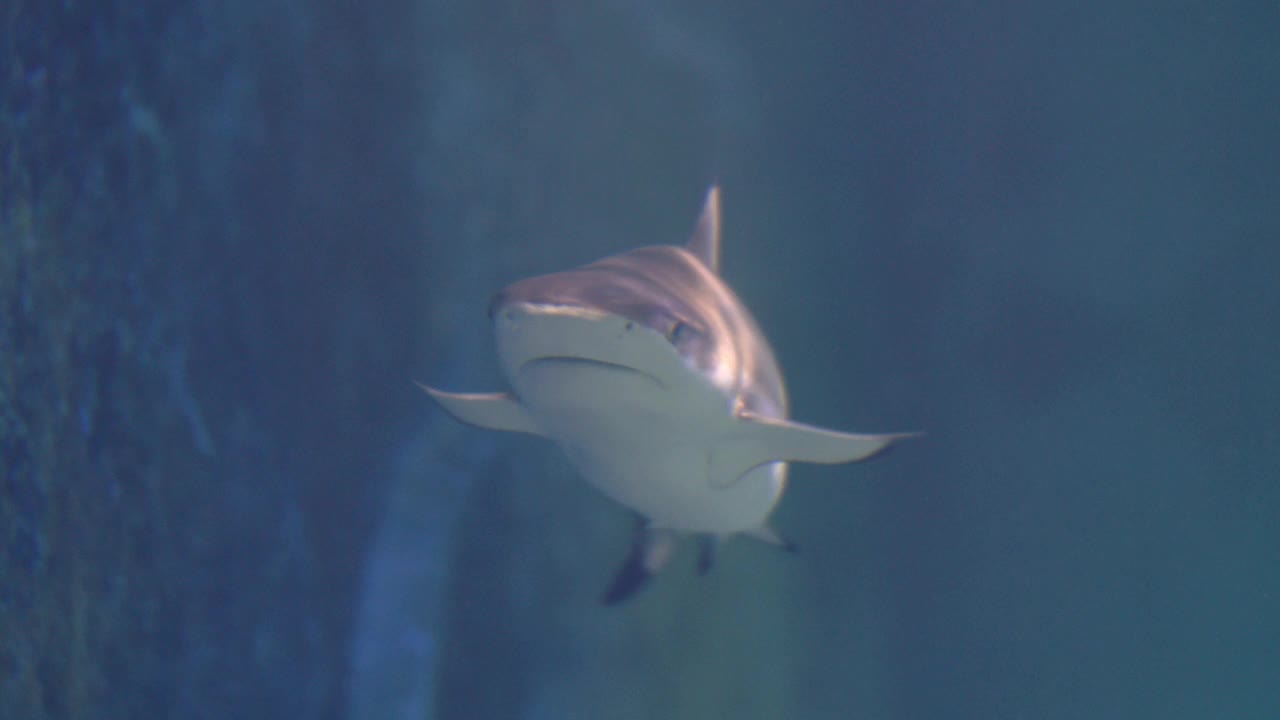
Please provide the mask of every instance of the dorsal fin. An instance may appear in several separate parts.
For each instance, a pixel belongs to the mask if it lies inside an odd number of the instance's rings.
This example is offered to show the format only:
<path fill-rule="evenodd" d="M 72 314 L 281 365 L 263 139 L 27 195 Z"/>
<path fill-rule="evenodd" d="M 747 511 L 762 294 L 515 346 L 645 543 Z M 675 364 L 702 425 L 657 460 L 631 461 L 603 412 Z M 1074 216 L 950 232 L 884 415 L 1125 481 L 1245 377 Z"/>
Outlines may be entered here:
<path fill-rule="evenodd" d="M 721 225 L 720 216 L 720 193 L 718 185 L 713 185 L 707 192 L 702 211 L 692 236 L 686 244 L 685 248 L 696 256 L 714 273 L 719 274 Z"/>

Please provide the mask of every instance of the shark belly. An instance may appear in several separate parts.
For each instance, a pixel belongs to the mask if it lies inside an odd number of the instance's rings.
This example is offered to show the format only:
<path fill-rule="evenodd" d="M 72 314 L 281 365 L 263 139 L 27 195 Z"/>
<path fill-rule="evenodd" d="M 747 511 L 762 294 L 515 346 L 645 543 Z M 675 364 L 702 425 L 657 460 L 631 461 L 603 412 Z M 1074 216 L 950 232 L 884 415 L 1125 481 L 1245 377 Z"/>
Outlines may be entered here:
<path fill-rule="evenodd" d="M 711 386 L 670 388 L 653 376 L 620 365 L 571 358 L 544 358 L 523 365 L 511 380 L 521 400 L 549 437 L 559 444 L 579 472 L 600 491 L 648 519 L 654 527 L 722 535 L 761 527 L 780 497 L 784 485 L 785 463 L 771 463 L 752 469 L 729 487 L 715 487 L 708 474 L 712 449 L 731 423 L 730 402 Z"/>

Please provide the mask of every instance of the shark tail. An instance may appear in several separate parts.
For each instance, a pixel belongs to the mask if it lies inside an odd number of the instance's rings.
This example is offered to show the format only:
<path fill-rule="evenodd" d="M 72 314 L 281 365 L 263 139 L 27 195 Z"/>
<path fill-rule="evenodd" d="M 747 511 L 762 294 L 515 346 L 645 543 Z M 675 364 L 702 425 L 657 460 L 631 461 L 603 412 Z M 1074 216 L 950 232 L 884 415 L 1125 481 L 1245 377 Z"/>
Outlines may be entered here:
<path fill-rule="evenodd" d="M 680 537 L 676 531 L 641 525 L 638 530 L 627 557 L 600 601 L 605 605 L 617 605 L 629 599 L 641 591 L 648 584 L 649 580 L 665 566 L 674 553 Z"/>

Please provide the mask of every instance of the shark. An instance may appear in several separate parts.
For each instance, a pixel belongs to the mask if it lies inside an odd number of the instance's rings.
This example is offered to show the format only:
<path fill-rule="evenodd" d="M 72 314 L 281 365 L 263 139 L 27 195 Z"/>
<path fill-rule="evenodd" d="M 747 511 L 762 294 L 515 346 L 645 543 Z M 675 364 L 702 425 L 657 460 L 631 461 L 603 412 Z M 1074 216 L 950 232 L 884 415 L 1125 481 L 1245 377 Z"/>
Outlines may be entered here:
<path fill-rule="evenodd" d="M 667 564 L 682 537 L 700 537 L 699 575 L 711 569 L 718 549 L 730 536 L 747 536 L 791 551 L 796 548 L 768 523 L 787 485 L 788 463 L 851 463 L 867 460 L 914 433 L 859 434 L 825 429 L 789 420 L 786 389 L 774 351 L 749 310 L 721 276 L 721 192 L 714 184 L 708 191 L 692 235 L 685 244 L 642 247 L 566 271 L 519 280 L 494 295 L 488 309 L 507 392 L 454 393 L 419 384 L 449 415 L 464 423 L 494 430 L 529 434 L 553 440 L 588 483 L 633 512 L 639 520 L 630 551 L 600 601 L 611 606 L 634 596 Z"/>

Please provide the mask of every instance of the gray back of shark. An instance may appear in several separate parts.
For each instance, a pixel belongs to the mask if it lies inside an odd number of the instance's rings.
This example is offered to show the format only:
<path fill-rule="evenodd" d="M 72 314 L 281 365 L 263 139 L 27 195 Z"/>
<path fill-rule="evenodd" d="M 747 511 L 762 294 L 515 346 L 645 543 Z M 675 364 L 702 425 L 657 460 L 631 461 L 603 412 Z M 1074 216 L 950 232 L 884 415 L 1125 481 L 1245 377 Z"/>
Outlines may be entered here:
<path fill-rule="evenodd" d="M 772 349 L 749 311 L 719 276 L 720 236 L 719 191 L 711 188 L 693 236 L 685 246 L 644 247 L 568 271 L 518 281 L 498 294 L 490 305 L 500 362 L 513 393 L 458 394 L 422 387 L 458 420 L 487 428 L 536 434 L 555 440 L 587 480 L 641 517 L 635 544 L 603 600 L 613 604 L 633 595 L 666 563 L 681 536 L 694 533 L 703 539 L 699 571 L 709 570 L 719 543 L 738 533 L 790 548 L 766 522 L 785 488 L 787 462 L 845 463 L 866 459 L 907 434 L 868 435 L 834 432 L 789 421 L 785 388 Z"/>

